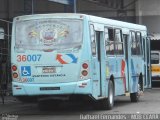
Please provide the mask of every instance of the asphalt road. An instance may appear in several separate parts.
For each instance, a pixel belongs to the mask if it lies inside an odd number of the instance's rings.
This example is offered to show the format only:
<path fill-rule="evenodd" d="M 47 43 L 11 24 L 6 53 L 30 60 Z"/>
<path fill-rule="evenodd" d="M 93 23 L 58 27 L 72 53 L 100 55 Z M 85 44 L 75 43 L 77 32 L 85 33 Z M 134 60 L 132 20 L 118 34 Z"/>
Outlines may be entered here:
<path fill-rule="evenodd" d="M 107 118 L 103 115 L 116 114 L 139 114 L 144 113 L 153 114 L 160 113 L 160 88 L 155 88 L 153 89 L 149 89 L 145 90 L 143 97 L 142 95 L 139 102 L 135 103 L 131 103 L 129 97 L 119 96 L 115 98 L 115 104 L 113 109 L 111 110 L 95 110 L 92 105 L 93 104 L 77 103 L 70 103 L 72 102 L 66 103 L 62 103 L 58 109 L 54 109 L 54 107 L 50 105 L 50 109 L 41 111 L 36 103 L 23 103 L 10 96 L 6 97 L 5 100 L 5 104 L 2 104 L 1 99 L 0 102 L 0 120 L 5 120 L 4 118 L 6 117 L 15 118 L 14 120 L 64 120 L 76 120 L 85 119 L 83 120 L 90 119 L 100 119 L 101 116 L 104 116 L 103 120 Z M 160 119 L 160 116 L 159 114 L 158 119 Z M 12 119 L 7 119 L 10 120 Z"/>

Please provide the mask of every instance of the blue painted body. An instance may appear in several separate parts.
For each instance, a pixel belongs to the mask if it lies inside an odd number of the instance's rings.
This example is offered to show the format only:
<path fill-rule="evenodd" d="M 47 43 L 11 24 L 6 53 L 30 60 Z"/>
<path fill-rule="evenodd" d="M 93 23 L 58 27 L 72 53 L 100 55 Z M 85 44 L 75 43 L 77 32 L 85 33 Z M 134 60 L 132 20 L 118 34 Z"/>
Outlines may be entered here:
<path fill-rule="evenodd" d="M 110 27 L 114 26 L 123 30 L 124 27 L 127 31 L 134 30 L 138 30 L 143 32 L 143 36 L 146 36 L 146 27 L 144 26 L 126 23 L 113 20 L 107 19 L 91 16 L 78 14 L 54 14 L 50 15 L 34 15 L 18 17 L 14 19 L 13 26 L 12 40 L 11 55 L 11 64 L 17 66 L 18 78 L 13 78 L 12 87 L 14 96 L 28 96 L 51 95 L 66 95 L 77 94 L 88 95 L 92 97 L 97 100 L 101 98 L 108 98 L 108 82 L 112 76 L 114 77 L 115 95 L 123 95 L 127 92 L 131 93 L 138 92 L 138 82 L 140 73 L 144 74 L 144 61 L 142 56 L 136 57 L 130 55 L 130 51 L 128 49 L 128 60 L 125 59 L 125 55 L 106 55 L 105 50 L 105 41 L 103 40 L 100 41 L 100 51 L 101 61 L 99 62 L 96 56 L 92 56 L 91 48 L 90 31 L 89 26 L 93 23 L 95 31 L 101 31 L 101 37 L 104 38 L 104 26 Z M 27 20 L 42 19 L 69 19 L 72 25 L 72 20 L 76 19 L 82 21 L 82 43 L 80 49 L 71 49 L 55 50 L 47 52 L 38 50 L 34 50 L 20 49 L 15 47 L 16 35 L 16 23 Z M 88 66 L 87 70 L 89 75 L 83 77 L 82 72 L 82 64 L 87 62 Z M 53 88 L 52 90 L 41 90 L 41 88 L 46 88 L 44 87 Z M 50 69 L 52 73 L 46 73 L 45 68 Z M 130 45 L 130 38 L 127 44 Z M 56 69 L 55 73 L 52 68 Z M 47 38 L 52 37 L 52 34 Z M 31 33 L 33 38 L 35 36 Z M 23 71 L 28 71 L 28 73 Z M 130 27 L 127 26 L 130 25 Z M 14 71 L 11 72 L 14 73 Z"/>

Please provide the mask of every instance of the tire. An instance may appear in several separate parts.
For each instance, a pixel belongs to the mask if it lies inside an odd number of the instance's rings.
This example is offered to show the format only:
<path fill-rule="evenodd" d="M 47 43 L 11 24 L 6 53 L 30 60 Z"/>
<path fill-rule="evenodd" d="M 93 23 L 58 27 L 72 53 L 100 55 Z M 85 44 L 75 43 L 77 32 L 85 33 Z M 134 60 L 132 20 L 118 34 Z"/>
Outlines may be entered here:
<path fill-rule="evenodd" d="M 139 96 L 143 95 L 144 88 L 143 83 L 143 77 L 141 73 L 140 75 L 138 85 L 138 92 Z"/>
<path fill-rule="evenodd" d="M 130 96 L 131 102 L 138 102 L 139 101 L 139 97 L 138 92 L 134 93 L 130 93 Z"/>
<path fill-rule="evenodd" d="M 143 93 L 143 88 L 144 90 L 143 85 L 143 78 L 142 74 L 140 74 L 138 84 L 138 89 L 136 93 L 130 93 L 130 96 L 131 102 L 138 102 L 141 94 Z"/>
<path fill-rule="evenodd" d="M 113 108 L 114 104 L 114 86 L 112 81 L 110 79 L 109 84 L 108 92 L 107 105 L 107 110 L 111 110 Z"/>
<path fill-rule="evenodd" d="M 102 100 L 97 101 L 95 105 L 96 109 L 107 110 L 111 110 L 113 108 L 114 104 L 114 86 L 112 81 L 110 79 L 108 86 L 108 98 L 106 98 Z"/>

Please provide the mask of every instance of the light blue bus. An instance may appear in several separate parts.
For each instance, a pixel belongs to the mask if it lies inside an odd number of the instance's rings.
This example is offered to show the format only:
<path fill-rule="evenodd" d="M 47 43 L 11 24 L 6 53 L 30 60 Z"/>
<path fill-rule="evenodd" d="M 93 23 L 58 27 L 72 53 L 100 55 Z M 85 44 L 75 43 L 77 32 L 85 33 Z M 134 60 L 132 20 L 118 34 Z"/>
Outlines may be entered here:
<path fill-rule="evenodd" d="M 11 47 L 12 81 L 13 95 L 20 99 L 30 97 L 36 97 L 43 100 L 51 98 L 61 101 L 62 100 L 69 100 L 77 98 L 81 100 L 88 98 L 97 101 L 95 106 L 97 106 L 102 109 L 111 109 L 114 105 L 114 97 L 120 95 L 129 95 L 132 102 L 137 102 L 140 95 L 144 89 L 151 85 L 147 82 L 151 80 L 148 76 L 149 73 L 147 69 L 150 62 L 148 48 L 150 47 L 147 36 L 147 30 L 145 26 L 128 23 L 104 18 L 82 14 L 62 13 L 56 14 L 40 14 L 15 17 L 13 22 L 12 39 Z"/>

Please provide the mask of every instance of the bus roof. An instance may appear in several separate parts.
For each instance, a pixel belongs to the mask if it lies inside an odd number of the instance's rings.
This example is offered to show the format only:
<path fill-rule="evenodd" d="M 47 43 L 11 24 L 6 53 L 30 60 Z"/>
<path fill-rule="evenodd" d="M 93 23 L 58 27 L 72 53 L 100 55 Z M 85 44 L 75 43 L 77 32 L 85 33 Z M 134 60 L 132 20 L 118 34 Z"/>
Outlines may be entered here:
<path fill-rule="evenodd" d="M 51 14 L 41 14 L 27 15 L 19 16 L 14 18 L 14 19 L 25 20 L 33 19 L 46 18 L 53 18 L 51 17 L 56 18 L 77 18 L 81 19 L 85 18 L 83 17 L 88 18 L 89 21 L 93 22 L 102 23 L 107 25 L 111 25 L 117 27 L 119 27 L 117 26 L 126 28 L 135 29 L 142 30 L 146 31 L 147 30 L 146 26 L 132 23 L 124 22 L 116 20 L 106 18 L 94 16 L 92 15 L 83 14 L 75 13 L 53 13 Z"/>
<path fill-rule="evenodd" d="M 120 21 L 106 18 L 98 17 L 90 15 L 89 14 L 90 21 L 100 23 L 102 23 L 102 20 L 104 24 L 105 23 L 108 25 L 118 27 L 122 27 L 132 29 L 136 29 L 146 31 L 147 30 L 146 26 L 132 23 Z"/>

